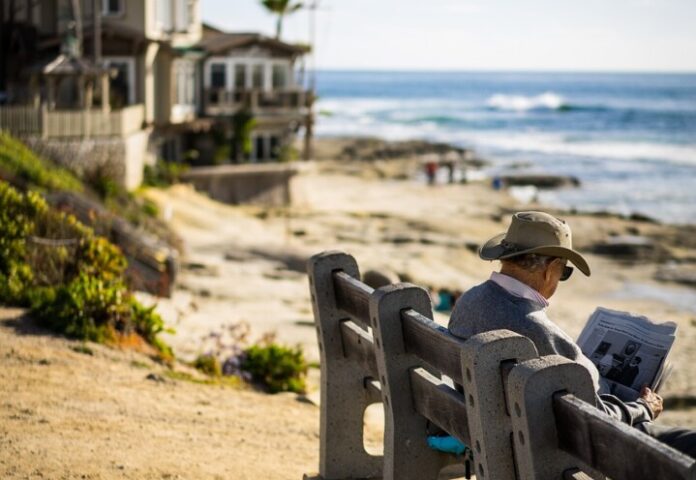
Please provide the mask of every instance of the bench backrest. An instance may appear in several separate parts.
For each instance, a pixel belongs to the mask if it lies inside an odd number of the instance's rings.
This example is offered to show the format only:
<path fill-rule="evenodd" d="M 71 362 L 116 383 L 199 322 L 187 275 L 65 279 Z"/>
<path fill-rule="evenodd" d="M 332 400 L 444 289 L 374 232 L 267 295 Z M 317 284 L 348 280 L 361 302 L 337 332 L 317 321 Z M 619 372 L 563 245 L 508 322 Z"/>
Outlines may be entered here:
<path fill-rule="evenodd" d="M 696 479 L 693 460 L 602 414 L 594 406 L 594 393 L 591 378 L 585 368 L 560 356 L 539 357 L 531 340 L 509 331 L 492 331 L 462 341 L 434 322 L 429 294 L 421 288 L 407 284 L 391 285 L 375 290 L 361 282 L 356 259 L 342 252 L 324 252 L 311 258 L 308 267 L 311 295 L 321 355 L 321 412 L 320 479 L 435 479 L 442 468 L 452 462 L 452 457 L 433 451 L 425 443 L 429 423 L 441 428 L 472 448 L 477 480 L 582 478 L 583 471 L 595 478 L 632 479 Z M 363 446 L 363 419 L 366 406 L 382 401 L 385 412 L 384 456 L 368 455 Z M 464 388 L 462 393 L 441 379 L 443 374 Z"/>

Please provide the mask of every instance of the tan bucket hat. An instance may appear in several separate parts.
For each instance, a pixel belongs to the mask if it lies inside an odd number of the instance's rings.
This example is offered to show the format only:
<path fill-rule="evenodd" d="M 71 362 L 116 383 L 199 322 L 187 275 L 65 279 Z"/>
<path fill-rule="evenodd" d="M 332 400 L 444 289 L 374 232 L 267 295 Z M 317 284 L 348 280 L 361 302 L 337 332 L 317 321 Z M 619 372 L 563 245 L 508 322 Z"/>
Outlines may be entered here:
<path fill-rule="evenodd" d="M 585 259 L 572 248 L 572 237 L 571 230 L 566 222 L 543 212 L 530 211 L 514 213 L 508 232 L 497 235 L 484 244 L 479 250 L 479 257 L 485 260 L 499 260 L 532 253 L 564 258 L 570 261 L 587 276 L 590 276 L 590 269 Z"/>

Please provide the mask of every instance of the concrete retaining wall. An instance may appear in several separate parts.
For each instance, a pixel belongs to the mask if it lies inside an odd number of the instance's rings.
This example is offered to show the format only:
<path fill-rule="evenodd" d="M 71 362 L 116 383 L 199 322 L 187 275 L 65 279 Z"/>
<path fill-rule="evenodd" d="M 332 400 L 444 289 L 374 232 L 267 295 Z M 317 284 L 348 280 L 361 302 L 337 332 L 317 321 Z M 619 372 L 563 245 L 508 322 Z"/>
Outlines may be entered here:
<path fill-rule="evenodd" d="M 57 139 L 44 139 L 37 137 L 27 137 L 23 139 L 29 147 L 40 155 L 46 157 L 71 170 L 81 177 L 99 171 L 130 190 L 137 188 L 142 182 L 144 165 L 155 163 L 156 156 L 152 153 L 151 141 L 152 135 L 150 130 L 141 130 L 123 138 Z"/>
<path fill-rule="evenodd" d="M 297 169 L 291 166 L 275 164 L 264 164 L 260 165 L 226 165 L 214 167 L 204 167 L 191 169 L 182 180 L 192 183 L 196 189 L 206 192 L 213 199 L 230 204 L 238 204 L 242 203 L 275 206 L 287 205 L 291 202 L 290 187 L 290 179 L 297 174 Z"/>

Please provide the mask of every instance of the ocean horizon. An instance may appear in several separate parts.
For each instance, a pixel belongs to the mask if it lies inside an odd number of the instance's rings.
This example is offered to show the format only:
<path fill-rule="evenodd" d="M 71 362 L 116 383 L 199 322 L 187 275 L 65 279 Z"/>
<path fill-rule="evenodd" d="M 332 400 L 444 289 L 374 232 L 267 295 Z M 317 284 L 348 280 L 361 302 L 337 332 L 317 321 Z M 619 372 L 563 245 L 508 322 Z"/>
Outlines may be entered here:
<path fill-rule="evenodd" d="M 501 71 L 411 71 L 322 70 L 317 73 L 317 136 L 374 136 L 392 140 L 419 139 L 449 143 L 472 149 L 493 164 L 485 172 L 491 176 L 506 172 L 544 173 L 575 176 L 582 182 L 579 188 L 540 192 L 539 200 L 555 207 L 588 211 L 608 211 L 624 215 L 641 214 L 669 223 L 696 224 L 696 73 L 678 73 Z"/>

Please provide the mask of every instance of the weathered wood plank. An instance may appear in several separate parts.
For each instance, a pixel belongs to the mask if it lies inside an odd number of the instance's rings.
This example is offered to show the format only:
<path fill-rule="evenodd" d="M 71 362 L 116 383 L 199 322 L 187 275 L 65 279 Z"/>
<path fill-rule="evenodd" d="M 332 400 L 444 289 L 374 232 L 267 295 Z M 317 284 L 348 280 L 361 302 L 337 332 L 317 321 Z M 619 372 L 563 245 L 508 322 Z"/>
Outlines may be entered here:
<path fill-rule="evenodd" d="M 694 463 L 692 459 L 631 427 L 609 418 L 592 405 L 582 401 L 569 394 L 557 394 L 554 398 L 554 410 L 559 437 L 559 447 L 591 467 L 616 480 L 690 479 L 694 478 Z"/>
<path fill-rule="evenodd" d="M 342 321 L 340 326 L 344 352 L 344 356 L 360 364 L 364 370 L 375 378 L 378 378 L 377 367 L 374 352 L 374 342 L 372 336 L 351 320 Z"/>
<path fill-rule="evenodd" d="M 459 384 L 463 384 L 460 355 L 461 350 L 464 340 L 450 334 L 447 329 L 413 310 L 404 310 L 402 314 L 404 342 L 408 352 L 415 354 L 422 359 L 430 366 L 450 377 Z"/>
<path fill-rule="evenodd" d="M 466 444 L 470 443 L 465 397 L 422 368 L 416 368 L 410 372 L 411 384 L 411 392 L 416 411 L 433 423 Z"/>
<path fill-rule="evenodd" d="M 578 469 L 574 469 L 572 470 L 568 470 L 563 473 L 563 480 L 594 480 L 593 478 L 585 473 Z"/>
<path fill-rule="evenodd" d="M 336 301 L 338 308 L 350 315 L 358 325 L 364 328 L 370 327 L 369 306 L 369 299 L 374 290 L 370 287 L 358 280 L 343 272 L 335 272 L 333 276 Z"/>

